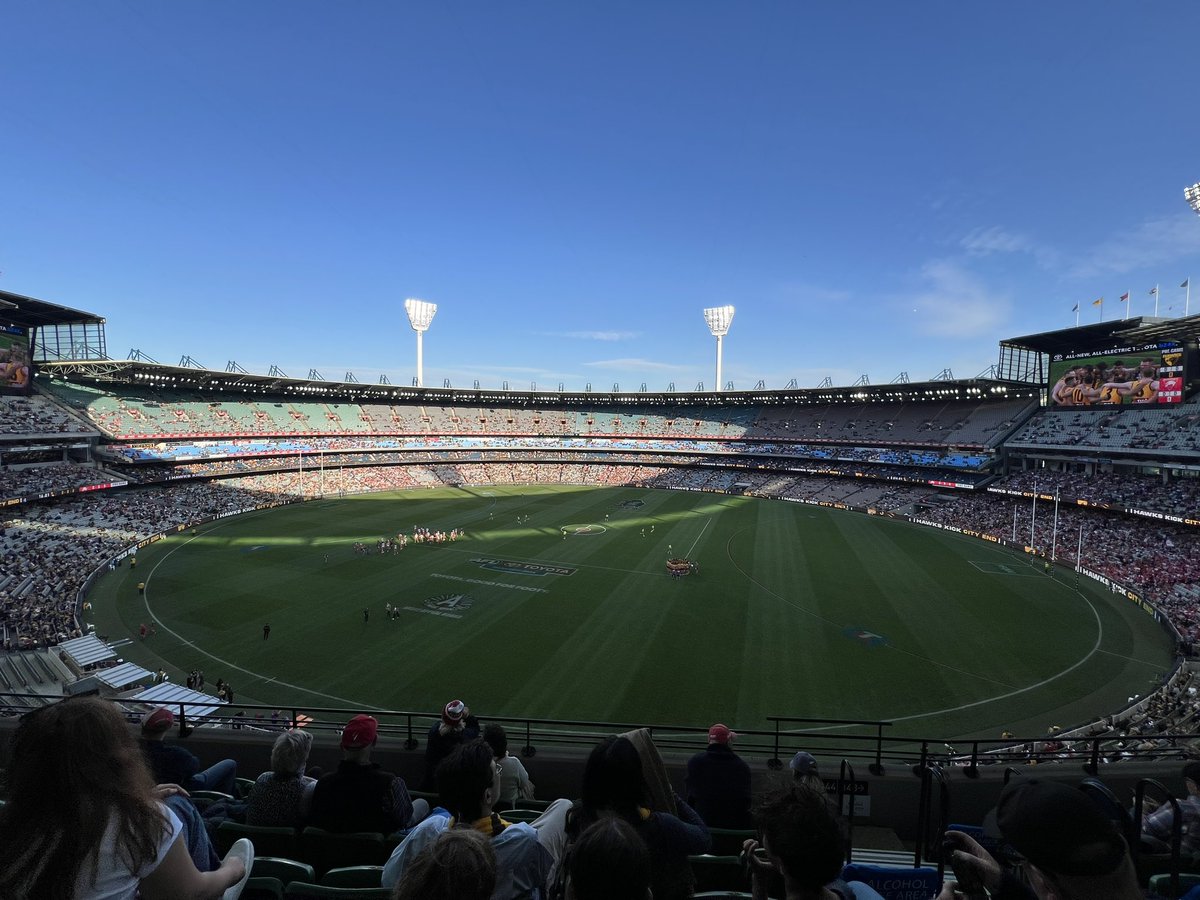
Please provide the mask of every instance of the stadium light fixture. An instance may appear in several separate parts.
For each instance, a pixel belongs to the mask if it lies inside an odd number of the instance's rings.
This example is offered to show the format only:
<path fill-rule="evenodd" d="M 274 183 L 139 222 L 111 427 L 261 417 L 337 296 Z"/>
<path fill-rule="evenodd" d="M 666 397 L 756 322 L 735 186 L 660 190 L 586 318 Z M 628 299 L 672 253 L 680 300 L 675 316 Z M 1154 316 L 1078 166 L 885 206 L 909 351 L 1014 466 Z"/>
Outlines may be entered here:
<path fill-rule="evenodd" d="M 1193 210 L 1200 215 L 1200 182 L 1184 189 L 1184 194 L 1185 198 Z"/>
<path fill-rule="evenodd" d="M 417 387 L 423 387 L 423 333 L 428 330 L 437 310 L 437 305 L 426 301 L 413 298 L 405 299 L 404 306 L 411 326 L 417 335 Z"/>
<path fill-rule="evenodd" d="M 735 307 L 730 305 L 720 307 L 708 308 L 703 310 L 705 321 L 716 341 L 716 391 L 720 392 L 722 383 L 722 356 L 723 338 L 729 331 L 735 312 Z"/>

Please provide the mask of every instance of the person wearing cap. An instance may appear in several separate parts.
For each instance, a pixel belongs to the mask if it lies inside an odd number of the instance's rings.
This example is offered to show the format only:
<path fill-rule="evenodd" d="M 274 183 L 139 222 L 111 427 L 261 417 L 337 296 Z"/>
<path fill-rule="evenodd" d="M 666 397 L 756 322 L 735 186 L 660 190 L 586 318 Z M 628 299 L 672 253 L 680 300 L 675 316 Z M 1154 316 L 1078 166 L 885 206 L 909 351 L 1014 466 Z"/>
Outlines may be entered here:
<path fill-rule="evenodd" d="M 202 764 L 198 756 L 176 743 L 167 743 L 164 738 L 175 722 L 175 716 L 171 710 L 161 707 L 150 711 L 142 720 L 140 745 L 143 755 L 159 783 L 177 784 L 189 791 L 205 790 L 232 794 L 236 778 L 236 760 L 225 759 L 207 768 L 201 768 Z"/>
<path fill-rule="evenodd" d="M 709 728 L 707 748 L 688 759 L 685 785 L 687 801 L 710 828 L 747 829 L 752 827 L 751 804 L 751 772 L 748 764 L 733 751 L 732 744 L 737 735 L 725 725 L 717 723 Z"/>
<path fill-rule="evenodd" d="M 431 726 L 427 738 L 425 760 L 425 769 L 421 787 L 422 791 L 433 791 L 436 786 L 436 768 L 457 746 L 480 737 L 480 725 L 462 700 L 452 700 L 443 707 L 440 721 Z"/>
<path fill-rule="evenodd" d="M 384 867 L 381 884 L 385 889 L 394 887 L 424 849 L 434 843 L 443 832 L 458 828 L 470 828 L 488 838 L 496 859 L 496 884 L 491 896 L 492 900 L 535 900 L 546 896 L 547 881 L 554 862 L 553 855 L 540 843 L 537 830 L 527 823 L 509 823 L 493 810 L 500 794 L 501 768 L 496 764 L 492 748 L 481 738 L 458 745 L 439 765 L 436 774 L 438 791 L 443 805 L 450 815 L 433 814 L 413 829 L 393 852 Z"/>
<path fill-rule="evenodd" d="M 309 824 L 334 832 L 378 832 L 386 835 L 419 822 L 428 814 L 428 802 L 422 799 L 413 802 L 403 778 L 381 768 L 378 763 L 372 763 L 370 757 L 378 737 L 378 722 L 373 716 L 359 714 L 352 718 L 343 729 L 341 740 L 343 759 L 335 771 L 324 776 L 317 783 L 312 794 Z"/>
<path fill-rule="evenodd" d="M 1200 853 L 1200 761 L 1191 761 L 1184 766 L 1182 772 L 1187 796 L 1177 800 L 1182 818 L 1180 854 L 1194 856 Z M 1172 805 L 1167 802 L 1154 808 L 1148 799 L 1144 804 L 1142 832 L 1144 841 L 1150 844 L 1152 849 L 1158 852 L 1169 851 L 1174 817 Z"/>
<path fill-rule="evenodd" d="M 794 784 L 806 787 L 820 794 L 824 794 L 826 790 L 823 780 L 819 773 L 817 760 L 812 754 L 805 751 L 799 751 L 792 758 L 789 765 Z"/>
<path fill-rule="evenodd" d="M 1030 888 L 1020 883 L 967 834 L 954 831 L 946 832 L 946 844 L 952 848 L 948 859 L 959 881 L 985 888 L 991 897 L 1004 900 L 1136 900 L 1145 896 L 1140 887 L 1129 849 L 1115 822 L 1087 795 L 1077 788 L 1038 778 L 1015 779 L 1003 788 L 997 808 L 997 825 L 1004 840 L 1025 859 Z M 965 895 L 948 881 L 937 900 L 983 896 L 979 891 Z"/>

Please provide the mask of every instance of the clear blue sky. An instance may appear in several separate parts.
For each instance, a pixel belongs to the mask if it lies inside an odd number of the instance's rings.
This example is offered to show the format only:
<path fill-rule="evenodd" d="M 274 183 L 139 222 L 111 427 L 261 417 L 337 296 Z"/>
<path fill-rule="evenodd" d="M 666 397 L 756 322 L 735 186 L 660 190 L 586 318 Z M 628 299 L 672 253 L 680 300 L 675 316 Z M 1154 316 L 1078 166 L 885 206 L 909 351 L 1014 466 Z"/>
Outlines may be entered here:
<path fill-rule="evenodd" d="M 107 315 L 110 356 L 136 347 L 169 364 L 188 354 L 214 369 L 233 359 L 255 372 L 277 363 L 286 373 L 412 381 L 416 343 L 401 309 L 404 297 L 427 298 L 441 307 L 425 342 L 425 383 L 595 388 L 713 387 L 713 345 L 700 310 L 729 303 L 738 308 L 725 351 L 725 378 L 744 390 L 755 383 L 889 381 L 903 370 L 917 381 L 948 367 L 968 378 L 995 361 L 1000 338 L 1073 325 L 1076 302 L 1085 321 L 1124 314 L 1118 295 L 1131 290 L 1134 314 L 1153 313 L 1152 286 L 1162 284 L 1162 315 L 1181 315 L 1184 278 L 1200 279 L 1200 218 L 1188 210 L 1181 191 L 1199 178 L 1200 5 L 1193 0 L 1152 2 L 653 2 L 246 2 L 11 0 L 0 29 L 0 288 Z"/>

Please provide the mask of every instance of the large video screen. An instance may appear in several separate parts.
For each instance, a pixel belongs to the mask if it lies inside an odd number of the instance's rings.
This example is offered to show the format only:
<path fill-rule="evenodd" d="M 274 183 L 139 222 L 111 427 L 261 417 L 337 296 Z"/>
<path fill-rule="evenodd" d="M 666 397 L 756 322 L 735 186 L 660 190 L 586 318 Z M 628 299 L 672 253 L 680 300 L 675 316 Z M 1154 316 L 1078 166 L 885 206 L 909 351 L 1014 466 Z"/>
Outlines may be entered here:
<path fill-rule="evenodd" d="M 26 329 L 16 326 L 0 325 L 0 393 L 11 394 L 15 393 L 26 394 L 30 391 L 32 367 L 28 334 Z"/>
<path fill-rule="evenodd" d="M 1162 342 L 1153 344 L 1054 355 L 1049 370 L 1049 388 L 1050 404 L 1059 407 L 1101 406 L 1151 406 L 1183 402 L 1185 389 L 1185 347 L 1177 342 Z"/>

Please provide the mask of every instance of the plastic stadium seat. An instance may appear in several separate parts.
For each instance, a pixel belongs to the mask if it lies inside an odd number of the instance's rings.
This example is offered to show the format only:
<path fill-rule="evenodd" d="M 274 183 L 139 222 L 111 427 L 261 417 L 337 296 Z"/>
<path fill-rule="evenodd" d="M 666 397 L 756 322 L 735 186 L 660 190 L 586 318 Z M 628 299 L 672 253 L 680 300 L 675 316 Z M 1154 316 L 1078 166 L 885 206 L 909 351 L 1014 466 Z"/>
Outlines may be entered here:
<path fill-rule="evenodd" d="M 316 883 L 317 879 L 313 867 L 305 863 L 291 859 L 266 856 L 260 856 L 255 859 L 251 877 L 263 877 L 277 879 L 285 886 L 294 881 L 306 883 Z"/>
<path fill-rule="evenodd" d="M 1162 897 L 1169 897 L 1173 896 L 1170 892 L 1170 873 L 1164 873 L 1151 876 L 1149 886 L 1151 892 Z M 1179 876 L 1180 896 L 1186 895 L 1191 890 L 1200 884 L 1200 874 L 1182 873 Z"/>
<path fill-rule="evenodd" d="M 249 779 L 239 777 L 235 779 L 234 792 L 238 799 L 245 800 L 248 796 L 255 783 L 254 779 Z"/>
<path fill-rule="evenodd" d="M 738 855 L 723 855 L 704 854 L 688 856 L 688 860 L 695 878 L 695 891 L 744 891 L 750 887 L 749 876 Z"/>
<path fill-rule="evenodd" d="M 740 855 L 745 841 L 756 837 L 756 832 L 751 829 L 734 829 L 714 828 L 710 827 L 709 830 L 712 837 L 712 844 L 711 853 L 715 855 Z"/>
<path fill-rule="evenodd" d="M 383 866 L 354 866 L 328 870 L 321 878 L 320 883 L 327 886 L 357 888 L 376 888 L 381 887 Z"/>
<path fill-rule="evenodd" d="M 268 857 L 277 857 L 287 859 L 296 859 L 299 855 L 299 844 L 295 830 L 290 828 L 246 825 L 229 820 L 224 820 L 218 825 L 215 838 L 216 849 L 220 855 L 226 852 L 238 838 L 248 838 L 255 846 L 256 852 Z"/>
<path fill-rule="evenodd" d="M 246 883 L 245 887 L 240 896 L 240 900 L 283 900 L 285 886 L 279 879 L 268 877 L 251 877 Z"/>
<path fill-rule="evenodd" d="M 853 863 L 845 866 L 842 873 L 842 878 L 847 881 L 861 881 L 872 887 L 887 900 L 907 900 L 914 897 L 935 897 L 942 887 L 936 869 L 924 868 L 880 866 Z"/>
<path fill-rule="evenodd" d="M 552 801 L 546 800 L 522 799 L 518 798 L 514 803 L 512 809 L 524 809 L 542 812 L 547 809 Z"/>
<path fill-rule="evenodd" d="M 383 835 L 378 833 L 334 833 L 310 826 L 304 829 L 300 837 L 301 850 L 300 859 L 313 865 L 319 876 L 334 868 L 365 865 L 383 865 L 387 858 Z"/>
<path fill-rule="evenodd" d="M 534 821 L 542 815 L 542 811 L 523 809 L 511 809 L 500 813 L 501 818 L 507 821 L 515 823 L 529 823 Z"/>
<path fill-rule="evenodd" d="M 285 889 L 284 898 L 356 898 L 356 900 L 390 900 L 393 892 L 391 888 L 344 888 L 294 882 Z"/>

